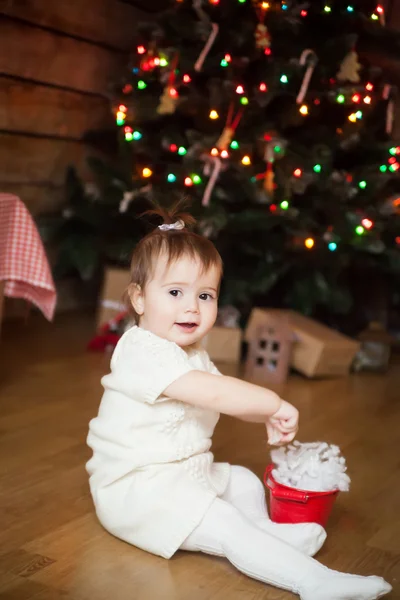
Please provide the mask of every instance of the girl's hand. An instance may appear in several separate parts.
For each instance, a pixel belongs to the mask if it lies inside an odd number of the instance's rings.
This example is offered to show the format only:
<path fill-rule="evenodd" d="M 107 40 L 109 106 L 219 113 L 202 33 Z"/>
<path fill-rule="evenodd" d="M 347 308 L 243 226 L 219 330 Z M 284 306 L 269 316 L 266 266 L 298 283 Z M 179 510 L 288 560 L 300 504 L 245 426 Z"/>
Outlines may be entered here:
<path fill-rule="evenodd" d="M 293 440 L 298 430 L 299 412 L 295 407 L 283 399 L 280 408 L 268 420 L 266 424 L 269 445 L 281 445 L 289 443 Z"/>

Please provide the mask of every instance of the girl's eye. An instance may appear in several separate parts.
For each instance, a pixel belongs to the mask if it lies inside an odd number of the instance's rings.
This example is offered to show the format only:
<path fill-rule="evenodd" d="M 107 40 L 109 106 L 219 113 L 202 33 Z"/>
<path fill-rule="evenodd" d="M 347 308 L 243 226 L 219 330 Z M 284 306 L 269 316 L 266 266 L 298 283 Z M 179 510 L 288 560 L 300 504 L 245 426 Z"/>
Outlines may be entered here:
<path fill-rule="evenodd" d="M 181 290 L 179 290 L 173 289 L 175 290 L 170 290 L 169 293 L 171 295 L 174 297 L 178 297 L 181 292 L 179 291 Z"/>
<path fill-rule="evenodd" d="M 207 300 L 212 299 L 212 295 L 208 293 L 204 293 L 200 294 L 199 298 L 202 300 Z"/>

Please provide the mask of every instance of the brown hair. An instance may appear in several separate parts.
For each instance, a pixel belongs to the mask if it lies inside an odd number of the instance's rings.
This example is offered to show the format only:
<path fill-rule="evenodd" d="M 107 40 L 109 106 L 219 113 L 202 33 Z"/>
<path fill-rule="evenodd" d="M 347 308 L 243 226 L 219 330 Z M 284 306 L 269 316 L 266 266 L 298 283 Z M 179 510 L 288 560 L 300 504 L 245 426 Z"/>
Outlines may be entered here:
<path fill-rule="evenodd" d="M 222 277 L 223 265 L 221 257 L 214 245 L 209 239 L 192 231 L 187 228 L 195 225 L 196 221 L 194 217 L 188 213 L 181 211 L 182 201 L 170 209 L 158 208 L 144 212 L 143 215 L 154 215 L 162 218 L 164 224 L 172 224 L 180 220 L 184 222 L 186 228 L 180 229 L 172 229 L 164 231 L 157 227 L 143 238 L 134 249 L 131 262 L 131 280 L 125 295 L 125 300 L 128 305 L 130 313 L 134 316 L 135 321 L 139 322 L 139 316 L 134 309 L 129 299 L 129 290 L 134 286 L 139 286 L 143 290 L 154 272 L 154 265 L 160 255 L 164 253 L 167 255 L 167 267 L 184 256 L 199 260 L 204 272 L 215 265 L 220 271 Z"/>

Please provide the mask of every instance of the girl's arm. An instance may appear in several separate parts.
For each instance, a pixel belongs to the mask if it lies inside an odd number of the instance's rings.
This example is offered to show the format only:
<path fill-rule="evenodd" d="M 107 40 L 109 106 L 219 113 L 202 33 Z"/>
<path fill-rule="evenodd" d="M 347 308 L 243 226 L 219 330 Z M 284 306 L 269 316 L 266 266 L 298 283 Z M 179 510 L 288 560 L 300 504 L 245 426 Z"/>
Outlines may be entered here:
<path fill-rule="evenodd" d="M 201 371 L 192 371 L 180 377 L 165 389 L 164 395 L 171 398 L 196 406 L 255 422 L 264 422 L 279 410 L 283 402 L 277 394 L 264 388 L 232 377 L 216 375 Z"/>

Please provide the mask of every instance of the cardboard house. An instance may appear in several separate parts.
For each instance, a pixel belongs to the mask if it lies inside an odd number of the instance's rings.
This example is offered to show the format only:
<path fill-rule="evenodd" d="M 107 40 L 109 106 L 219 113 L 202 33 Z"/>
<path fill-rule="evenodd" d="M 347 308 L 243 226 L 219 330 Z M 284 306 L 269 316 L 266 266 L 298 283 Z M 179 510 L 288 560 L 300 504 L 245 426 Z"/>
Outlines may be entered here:
<path fill-rule="evenodd" d="M 251 314 L 245 332 L 245 340 L 251 345 L 252 341 L 258 337 L 257 330 L 264 324 L 268 324 L 271 314 L 275 316 L 279 314 L 286 315 L 295 338 L 291 355 L 291 366 L 295 369 L 308 377 L 327 377 L 344 376 L 349 372 L 354 358 L 360 347 L 360 343 L 316 321 L 291 310 L 285 310 L 254 308 Z"/>
<path fill-rule="evenodd" d="M 271 311 L 264 314 L 262 322 L 253 332 L 249 341 L 248 353 L 246 363 L 245 374 L 247 378 L 267 383 L 283 383 L 287 378 L 290 365 L 291 354 L 294 337 L 288 316 L 277 311 Z"/>

